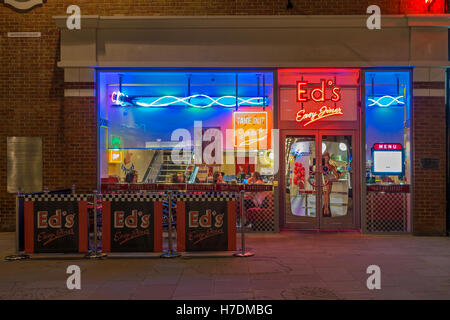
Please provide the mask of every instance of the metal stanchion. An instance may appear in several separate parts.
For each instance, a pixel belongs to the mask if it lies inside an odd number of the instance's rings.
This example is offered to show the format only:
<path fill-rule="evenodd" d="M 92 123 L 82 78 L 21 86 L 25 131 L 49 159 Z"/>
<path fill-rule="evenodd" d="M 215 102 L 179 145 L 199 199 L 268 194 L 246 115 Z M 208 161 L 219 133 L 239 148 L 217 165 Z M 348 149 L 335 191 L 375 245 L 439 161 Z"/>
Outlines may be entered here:
<path fill-rule="evenodd" d="M 241 230 L 241 252 L 235 253 L 234 256 L 239 257 L 249 257 L 254 256 L 254 253 L 250 252 L 246 252 L 245 247 L 245 216 L 244 211 L 245 213 L 244 206 L 244 190 L 241 190 L 240 195 L 240 216 L 241 224 L 240 222 Z"/>
<path fill-rule="evenodd" d="M 178 257 L 181 255 L 180 254 L 173 250 L 172 228 L 172 223 L 173 219 L 172 214 L 172 191 L 168 191 L 168 238 L 169 236 L 168 242 L 169 246 L 168 248 L 168 252 L 161 255 L 161 257 L 166 258 L 171 258 Z"/>
<path fill-rule="evenodd" d="M 14 261 L 18 260 L 29 259 L 30 257 L 29 255 L 25 254 L 22 252 L 20 252 L 19 243 L 20 239 L 19 238 L 19 198 L 21 193 L 21 189 L 19 188 L 16 195 L 16 222 L 15 243 L 15 255 L 6 256 L 5 259 L 7 261 Z"/>
<path fill-rule="evenodd" d="M 90 251 L 87 255 L 88 258 L 95 258 L 93 259 L 106 257 L 106 254 L 99 252 L 98 253 L 97 240 L 98 236 L 97 229 L 97 207 L 98 191 L 94 190 L 93 210 L 94 214 L 94 251 Z"/>

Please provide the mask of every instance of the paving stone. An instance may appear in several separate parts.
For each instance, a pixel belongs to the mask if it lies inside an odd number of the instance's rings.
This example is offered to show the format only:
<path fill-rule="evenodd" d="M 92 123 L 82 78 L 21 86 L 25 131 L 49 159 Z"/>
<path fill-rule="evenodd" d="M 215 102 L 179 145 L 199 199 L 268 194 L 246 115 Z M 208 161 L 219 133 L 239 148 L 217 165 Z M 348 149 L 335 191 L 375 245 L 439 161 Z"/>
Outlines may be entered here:
<path fill-rule="evenodd" d="M 167 259 L 118 259 L 108 258 L 100 260 L 42 260 L 34 259 L 10 262 L 0 260 L 0 299 L 189 299 L 288 299 L 292 300 L 335 299 L 450 299 L 450 237 L 431 237 L 362 235 L 357 233 L 317 233 L 283 232 L 279 234 L 247 234 L 248 248 L 256 254 L 250 258 L 220 257 Z M 66 288 L 67 266 L 72 264 L 80 266 L 82 290 L 70 290 Z M 369 265 L 378 265 L 381 269 L 381 290 L 368 290 L 366 286 L 367 275 L 366 270 Z M 0 257 L 6 256 L 14 245 L 14 233 L 0 233 Z"/>
<path fill-rule="evenodd" d="M 177 286 L 175 285 L 141 285 L 136 289 L 131 298 L 141 300 L 163 300 L 172 299 Z"/>

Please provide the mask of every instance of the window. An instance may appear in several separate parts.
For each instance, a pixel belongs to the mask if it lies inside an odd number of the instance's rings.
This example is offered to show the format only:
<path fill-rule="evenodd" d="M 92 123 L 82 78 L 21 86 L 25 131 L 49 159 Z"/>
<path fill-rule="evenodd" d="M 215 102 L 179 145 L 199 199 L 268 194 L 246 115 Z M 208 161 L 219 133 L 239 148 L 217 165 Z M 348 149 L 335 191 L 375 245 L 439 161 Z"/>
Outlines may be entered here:
<path fill-rule="evenodd" d="M 397 231 L 404 232 L 409 232 L 410 205 L 411 163 L 411 115 L 410 70 L 378 70 L 376 71 L 366 71 L 364 75 L 365 83 L 365 172 L 367 190 L 366 208 L 367 218 L 367 227 L 368 231 L 383 232 Z"/>
<path fill-rule="evenodd" d="M 271 144 L 273 97 L 273 76 L 271 72 L 232 72 L 224 71 L 212 72 L 200 71 L 184 72 L 172 71 L 168 72 L 154 71 L 124 72 L 102 71 L 98 74 L 99 81 L 100 159 L 100 169 L 102 182 L 166 183 L 171 182 L 186 182 L 190 183 L 213 182 L 214 172 L 220 172 L 225 182 L 245 182 L 251 172 L 258 171 L 265 182 L 271 181 L 274 160 Z M 218 133 L 222 136 L 220 143 L 213 136 Z"/>

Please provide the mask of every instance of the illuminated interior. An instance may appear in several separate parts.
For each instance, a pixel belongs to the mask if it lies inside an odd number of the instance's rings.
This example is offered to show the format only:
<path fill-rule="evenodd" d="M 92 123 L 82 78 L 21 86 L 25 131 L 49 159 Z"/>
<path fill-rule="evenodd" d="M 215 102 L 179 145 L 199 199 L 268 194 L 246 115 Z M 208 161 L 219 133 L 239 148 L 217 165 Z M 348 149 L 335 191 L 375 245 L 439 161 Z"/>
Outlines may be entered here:
<path fill-rule="evenodd" d="M 410 92 L 410 71 L 367 71 L 365 75 L 366 123 L 366 182 L 372 184 L 409 184 L 411 180 L 410 138 L 410 107 L 411 103 Z M 381 163 L 374 163 L 378 158 Z M 395 149 L 398 145 L 402 150 Z"/>
<path fill-rule="evenodd" d="M 198 183 L 213 182 L 214 172 L 221 172 L 225 182 L 246 182 L 252 172 L 256 171 L 260 173 L 264 182 L 270 182 L 272 178 L 274 157 L 271 147 L 272 114 L 273 104 L 273 76 L 271 72 L 185 71 L 99 71 L 98 76 L 100 162 L 101 182 L 163 183 L 174 182 Z M 214 128 L 221 132 L 223 149 L 222 163 L 211 163 L 204 159 L 196 160 L 196 146 L 205 151 L 209 143 L 215 142 L 214 138 L 201 142 L 195 139 L 198 122 L 200 122 L 204 141 L 208 136 L 207 132 L 214 133 Z M 182 161 L 173 161 L 172 152 L 174 146 Z M 216 161 L 220 158 L 213 151 Z M 187 150 L 185 154 L 180 148 Z M 184 135 L 181 139 L 179 133 Z"/>
<path fill-rule="evenodd" d="M 367 189 L 366 209 L 368 220 L 367 226 L 370 231 L 384 230 L 406 232 L 410 231 L 411 203 L 411 113 L 410 70 L 385 70 L 383 71 L 366 71 L 364 76 L 365 80 L 365 125 L 366 129 L 365 136 L 365 174 Z"/>
<path fill-rule="evenodd" d="M 338 222 L 342 225 L 351 225 L 354 211 L 354 186 L 355 176 L 353 135 L 342 133 L 346 124 L 352 123 L 356 129 L 359 124 L 360 69 L 334 69 L 309 68 L 307 69 L 282 69 L 278 73 L 281 127 L 296 130 L 296 134 L 289 134 L 284 137 L 285 158 L 284 163 L 286 223 L 301 228 L 316 228 L 327 223 L 333 228 Z"/>

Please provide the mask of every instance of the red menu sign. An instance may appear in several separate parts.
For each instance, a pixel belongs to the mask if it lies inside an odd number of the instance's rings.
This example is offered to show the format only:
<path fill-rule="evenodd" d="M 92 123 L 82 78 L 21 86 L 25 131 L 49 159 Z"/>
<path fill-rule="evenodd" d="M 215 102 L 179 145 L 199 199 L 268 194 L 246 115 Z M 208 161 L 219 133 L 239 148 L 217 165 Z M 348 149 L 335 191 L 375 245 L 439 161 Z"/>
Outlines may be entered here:
<path fill-rule="evenodd" d="M 402 150 L 402 145 L 397 143 L 375 143 L 373 147 L 374 150 Z"/>

